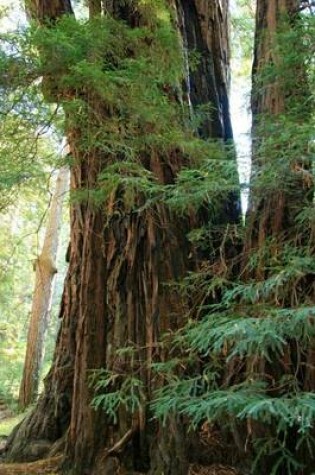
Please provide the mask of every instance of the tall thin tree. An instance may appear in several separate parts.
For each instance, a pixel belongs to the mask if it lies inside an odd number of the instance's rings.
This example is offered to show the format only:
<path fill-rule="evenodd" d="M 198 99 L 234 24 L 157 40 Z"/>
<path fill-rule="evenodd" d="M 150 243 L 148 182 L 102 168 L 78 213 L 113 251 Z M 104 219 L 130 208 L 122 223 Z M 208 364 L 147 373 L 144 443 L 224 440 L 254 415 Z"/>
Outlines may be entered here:
<path fill-rule="evenodd" d="M 44 355 L 45 337 L 49 321 L 54 280 L 57 270 L 56 265 L 56 261 L 58 249 L 60 229 L 62 221 L 62 213 L 64 200 L 69 184 L 69 169 L 66 167 L 62 167 L 58 174 L 48 213 L 48 217 L 42 249 L 35 263 L 35 285 L 33 297 L 31 314 L 28 331 L 26 352 L 22 378 L 19 395 L 19 405 L 23 410 L 37 399 L 40 376 L 40 372 Z"/>

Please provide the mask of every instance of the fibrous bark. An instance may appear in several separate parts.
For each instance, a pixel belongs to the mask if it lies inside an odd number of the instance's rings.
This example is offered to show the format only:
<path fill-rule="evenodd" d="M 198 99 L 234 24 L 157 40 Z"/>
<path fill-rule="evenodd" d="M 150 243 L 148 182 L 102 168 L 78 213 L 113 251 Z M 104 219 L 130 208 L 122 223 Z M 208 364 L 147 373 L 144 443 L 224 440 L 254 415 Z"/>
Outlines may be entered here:
<path fill-rule="evenodd" d="M 150 399 L 153 390 L 159 382 L 152 375 L 150 364 L 155 361 L 163 361 L 167 355 L 159 343 L 162 334 L 183 327 L 189 303 L 168 283 L 180 281 L 189 270 L 195 270 L 197 265 L 194 251 L 186 236 L 191 228 L 203 224 L 200 217 L 191 216 L 179 218 L 162 203 L 131 213 L 123 188 L 112 194 L 101 209 L 89 199 L 71 204 L 71 245 L 69 270 L 65 285 L 60 316 L 62 320 L 51 370 L 45 382 L 45 389 L 35 409 L 9 439 L 8 458 L 17 460 L 27 458 L 30 446 L 37 438 L 55 442 L 65 440 L 67 464 L 77 475 L 85 473 L 113 473 L 120 468 L 132 473 L 139 471 L 152 474 L 187 474 L 190 455 L 185 448 L 185 426 L 176 417 L 165 427 L 151 420 L 146 405 L 132 416 L 120 411 L 117 423 L 113 423 L 102 411 L 90 408 L 94 393 L 88 382 L 91 373 L 100 368 L 127 374 L 134 373 L 142 380 L 146 400 Z M 200 53 L 202 59 L 194 72 L 188 64 L 187 93 L 193 107 L 211 102 L 213 115 L 201 124 L 199 132 L 202 137 L 228 139 L 232 137 L 228 108 L 228 60 L 227 21 L 228 1 L 203 2 L 190 0 L 172 2 L 185 47 Z M 76 191 L 96 187 L 99 174 L 114 158 L 95 149 L 84 154 L 80 145 L 81 130 L 70 127 L 67 132 L 73 163 L 71 171 L 71 190 Z M 175 150 L 166 157 L 153 150 L 140 159 L 160 184 L 173 183 L 184 162 L 184 158 L 179 150 Z M 132 27 L 137 26 L 141 20 L 136 3 L 111 0 L 102 4 L 106 12 L 124 20 Z M 88 105 L 99 114 L 106 112 L 100 101 L 92 95 Z M 238 203 L 230 201 L 226 218 L 238 216 Z M 72 10 L 67 3 L 58 3 L 59 14 Z M 116 351 L 127 347 L 133 347 L 133 357 Z M 47 7 L 40 17 L 50 17 L 52 10 Z M 143 198 L 139 195 L 136 199 L 140 210 Z M 95 1 L 90 11 L 95 14 Z"/>
<path fill-rule="evenodd" d="M 70 0 L 26 0 L 25 3 L 26 12 L 30 18 L 39 22 L 42 23 L 46 20 L 50 22 L 57 19 L 61 16 L 65 14 L 73 14 L 73 12 Z"/>
<path fill-rule="evenodd" d="M 184 47 L 189 52 L 199 52 L 200 60 L 195 68 L 189 68 L 189 75 L 187 83 L 187 93 L 194 107 L 207 104 L 215 109 L 211 115 L 211 119 L 204 121 L 199 128 L 199 132 L 202 137 L 221 137 L 225 139 L 232 139 L 232 133 L 228 102 L 229 80 L 229 58 L 230 54 L 228 40 L 228 2 L 206 2 L 202 0 L 176 0 L 176 8 Z"/>
<path fill-rule="evenodd" d="M 284 19 L 289 17 L 293 18 L 297 13 L 300 1 L 296 0 L 279 0 L 272 2 L 257 0 L 254 56 L 253 69 L 253 81 L 255 85 L 259 77 L 268 65 L 278 66 L 283 59 L 276 48 L 277 40 L 277 36 L 281 23 Z M 276 115 L 284 112 L 285 108 L 285 96 L 287 92 L 283 90 L 283 84 L 280 77 L 268 83 L 265 88 L 255 87 L 254 85 L 252 96 L 252 111 L 255 119 L 258 115 L 266 113 Z"/>

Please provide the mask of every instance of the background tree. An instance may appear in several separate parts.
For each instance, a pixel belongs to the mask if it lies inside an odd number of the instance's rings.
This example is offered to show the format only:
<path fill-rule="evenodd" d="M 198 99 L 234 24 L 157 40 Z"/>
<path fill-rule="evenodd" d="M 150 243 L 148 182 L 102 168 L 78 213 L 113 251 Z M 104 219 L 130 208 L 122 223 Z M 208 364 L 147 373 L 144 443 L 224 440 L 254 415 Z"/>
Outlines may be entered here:
<path fill-rule="evenodd" d="M 34 269 L 36 273 L 31 315 L 29 325 L 25 359 L 22 378 L 19 395 L 19 404 L 20 408 L 24 409 L 36 400 L 38 393 L 40 373 L 44 356 L 45 340 L 51 309 L 54 278 L 57 271 L 57 256 L 62 216 L 63 204 L 68 187 L 69 175 L 68 167 L 62 167 L 58 173 L 54 192 L 51 200 L 43 245 L 41 252 L 34 264 Z"/>

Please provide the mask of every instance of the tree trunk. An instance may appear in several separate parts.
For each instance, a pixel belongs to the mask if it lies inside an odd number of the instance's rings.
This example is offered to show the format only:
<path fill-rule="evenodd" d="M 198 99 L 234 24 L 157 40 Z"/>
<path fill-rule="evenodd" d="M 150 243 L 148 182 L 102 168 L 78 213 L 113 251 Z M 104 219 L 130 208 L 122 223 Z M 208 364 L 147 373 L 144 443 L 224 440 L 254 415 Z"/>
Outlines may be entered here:
<path fill-rule="evenodd" d="M 285 233 L 287 242 L 296 236 L 296 218 L 299 212 L 313 200 L 313 182 L 310 159 L 306 159 L 308 144 L 306 138 L 304 150 L 295 151 L 288 142 L 290 139 L 282 134 L 290 120 L 295 121 L 297 126 L 303 121 L 307 121 L 311 112 L 310 93 L 305 65 L 302 58 L 303 43 L 298 37 L 292 47 L 296 52 L 296 59 L 288 66 L 286 54 L 283 50 L 283 43 L 279 48 L 279 36 L 285 32 L 289 35 L 297 25 L 300 0 L 279 0 L 272 2 L 265 0 L 257 0 L 255 40 L 254 50 L 252 102 L 253 126 L 252 132 L 253 142 L 253 150 L 250 203 L 247 219 L 248 228 L 244 252 L 245 267 L 251 252 L 263 248 L 269 238 L 274 240 L 274 253 L 278 252 Z M 264 258 L 261 258 L 256 268 L 256 277 L 265 278 Z M 267 176 L 273 168 L 273 175 Z M 266 183 L 262 180 L 266 173 Z M 282 121 L 287 117 L 287 122 Z M 288 41 L 292 41 L 288 35 Z"/>
<path fill-rule="evenodd" d="M 36 261 L 35 266 L 36 275 L 30 322 L 28 331 L 26 353 L 22 379 L 20 387 L 19 398 L 19 404 L 22 410 L 35 401 L 38 394 L 40 372 L 44 355 L 45 337 L 49 319 L 54 278 L 57 271 L 56 266 L 56 259 L 58 248 L 59 238 L 59 234 L 62 218 L 62 211 L 65 194 L 68 188 L 69 174 L 68 168 L 64 167 L 60 169 L 56 182 L 55 189 L 50 206 L 42 251 Z"/>
<path fill-rule="evenodd" d="M 165 284 L 181 281 L 188 271 L 196 269 L 197 263 L 194 250 L 186 236 L 190 230 L 203 224 L 201 217 L 192 216 L 179 218 L 162 203 L 130 213 L 127 195 L 123 189 L 117 189 L 100 209 L 91 199 L 71 205 L 71 246 L 69 270 L 65 285 L 60 316 L 62 320 L 52 367 L 45 383 L 45 390 L 33 412 L 11 436 L 8 445 L 8 459 L 27 459 L 32 442 L 39 439 L 47 442 L 66 441 L 66 467 L 71 467 L 76 475 L 103 473 L 111 475 L 117 472 L 180 475 L 187 473 L 191 455 L 186 449 L 185 425 L 176 417 L 165 427 L 151 420 L 147 402 L 143 403 L 132 416 L 120 409 L 118 422 L 113 422 L 101 410 L 95 411 L 90 407 L 94 392 L 89 383 L 90 376 L 96 369 L 105 368 L 118 374 L 136 376 L 143 384 L 143 400 L 150 401 L 152 390 L 162 383 L 151 372 L 151 363 L 165 360 L 167 353 L 159 341 L 165 332 L 175 331 L 184 325 L 189 304 L 175 288 Z M 202 61 L 193 71 L 188 64 L 187 91 L 193 107 L 211 102 L 213 108 L 211 117 L 201 124 L 199 132 L 205 138 L 228 139 L 232 137 L 228 108 L 228 67 L 229 59 L 227 27 L 228 1 L 172 1 L 185 47 L 200 53 Z M 96 188 L 99 173 L 114 159 L 96 150 L 83 153 L 79 143 L 83 131 L 77 128 L 67 130 L 68 140 L 74 161 L 71 171 L 71 191 Z M 161 184 L 173 183 L 185 160 L 180 151 L 175 150 L 165 157 L 157 151 L 148 151 L 141 159 L 146 167 Z M 112 1 L 103 2 L 106 11 L 124 20 L 133 27 L 139 25 L 140 3 Z M 225 222 L 238 217 L 238 203 L 233 196 L 226 207 Z M 91 93 L 89 105 L 99 114 L 104 114 L 106 109 Z M 140 207 L 144 199 L 139 195 L 134 198 Z M 63 14 L 65 8 L 61 5 L 58 13 Z M 90 11 L 96 11 L 94 1 Z M 129 352 L 118 351 L 129 347 Z"/>
<path fill-rule="evenodd" d="M 210 118 L 202 122 L 198 131 L 201 137 L 205 138 L 214 137 L 222 138 L 226 140 L 232 139 L 232 131 L 230 119 L 228 96 L 229 88 L 229 63 L 230 55 L 228 39 L 228 1 L 221 2 L 217 1 L 211 2 L 206 2 L 202 0 L 176 0 L 176 7 L 179 25 L 183 40 L 183 46 L 189 53 L 197 52 L 201 55 L 200 60 L 195 68 L 188 67 L 188 78 L 186 88 L 187 95 L 194 108 L 204 105 L 215 107 L 216 111 L 210 114 Z"/>
<path fill-rule="evenodd" d="M 287 14 L 293 18 L 298 10 L 299 4 L 299 0 L 278 0 L 274 2 L 269 2 L 266 0 L 257 0 L 256 18 L 255 35 L 253 73 L 253 80 L 254 86 L 252 96 L 252 109 L 254 121 L 262 114 L 269 114 L 278 115 L 285 112 L 287 91 L 284 90 L 284 85 L 283 78 L 279 74 L 270 81 L 265 80 L 265 87 L 261 87 L 261 84 L 256 86 L 257 82 L 267 65 L 280 66 L 284 59 L 279 52 L 277 45 L 277 35 L 280 30 L 281 22 Z"/>

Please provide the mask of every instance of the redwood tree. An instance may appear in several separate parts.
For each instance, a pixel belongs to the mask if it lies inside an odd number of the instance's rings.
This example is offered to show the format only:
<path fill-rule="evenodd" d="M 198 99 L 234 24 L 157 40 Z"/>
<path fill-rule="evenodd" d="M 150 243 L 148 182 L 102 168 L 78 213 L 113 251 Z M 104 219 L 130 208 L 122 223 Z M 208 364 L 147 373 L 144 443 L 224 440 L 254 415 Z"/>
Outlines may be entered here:
<path fill-rule="evenodd" d="M 148 103 L 144 87 L 142 100 L 139 81 L 145 81 L 145 70 L 128 85 L 122 73 L 119 101 L 112 100 L 110 95 L 111 75 L 125 62 L 133 65 L 138 53 L 132 41 L 135 37 L 139 48 L 155 50 L 155 34 L 167 15 L 164 2 L 111 1 L 89 0 L 89 10 L 94 44 L 100 40 L 95 28 L 101 28 L 100 15 L 106 17 L 112 34 L 123 37 L 128 29 L 133 33 L 118 52 L 112 51 L 101 57 L 96 48 L 88 50 L 78 70 L 76 62 L 64 64 L 58 57 L 58 45 L 49 50 L 49 33 L 67 23 L 83 52 L 86 43 L 77 36 L 75 22 L 71 17 L 63 23 L 62 16 L 73 13 L 69 0 L 47 1 L 28 2 L 28 11 L 47 34 L 38 46 L 43 66 L 43 90 L 47 100 L 62 102 L 66 117 L 65 130 L 73 159 L 71 170 L 71 187 L 72 193 L 70 259 L 60 312 L 61 324 L 51 371 L 45 381 L 45 389 L 36 407 L 14 432 L 8 443 L 8 458 L 14 460 L 42 456 L 64 448 L 66 456 L 65 468 L 71 467 L 77 475 L 85 473 L 114 473 L 120 467 L 130 472 L 185 474 L 194 456 L 186 451 L 185 425 L 175 416 L 165 425 L 152 421 L 147 404 L 140 404 L 129 414 L 123 406 L 118 409 L 117 421 L 101 410 L 90 407 L 96 391 L 90 384 L 91 376 L 98 377 L 102 369 L 111 375 L 135 375 L 139 384 L 138 399 L 149 401 L 155 388 L 161 385 L 161 379 L 152 373 L 151 363 L 167 359 L 167 349 L 159 342 L 163 333 L 176 331 L 184 325 L 190 302 L 173 284 L 182 280 L 186 273 L 198 269 L 198 253 L 187 237 L 188 232 L 203 225 L 210 217 L 205 205 L 199 213 L 188 210 L 181 216 L 161 200 L 156 200 L 148 207 L 144 188 L 133 188 L 132 193 L 121 179 L 139 178 L 137 169 L 159 188 L 173 185 L 182 168 L 188 166 L 191 159 L 185 148 L 168 138 L 168 129 L 196 113 L 196 107 L 211 104 L 211 113 L 200 117 L 197 127 L 200 137 L 225 141 L 232 138 L 228 104 L 228 1 L 205 2 L 197 0 L 170 2 L 171 15 L 167 30 L 178 29 L 178 34 L 171 36 L 173 43 L 180 40 L 177 56 L 183 59 L 186 76 L 184 81 L 161 77 L 151 79 L 159 104 L 167 104 L 178 111 L 191 105 L 190 112 L 179 119 L 174 113 L 160 117 L 150 116 L 154 94 Z M 231 192 L 214 219 L 216 225 L 237 221 L 239 210 L 237 194 Z M 120 142 L 143 140 L 137 150 L 136 173 L 126 158 L 126 147 L 121 147 Z M 103 84 L 99 85 L 95 76 L 87 73 L 93 64 L 109 66 Z M 130 112 L 124 108 L 128 92 L 138 94 L 139 104 Z M 67 73 L 70 64 L 79 82 L 68 84 Z M 169 61 L 167 54 L 160 51 L 161 61 Z M 190 66 L 194 51 L 199 57 Z M 163 30 L 157 47 L 163 46 Z M 147 61 L 147 73 L 150 78 L 151 64 Z M 78 119 L 81 110 L 86 112 L 83 120 Z M 167 68 L 161 62 L 160 69 L 166 73 Z M 143 106 L 150 117 L 140 113 Z M 171 72 L 174 56 L 168 64 Z M 109 177 L 108 169 L 115 173 Z"/>

